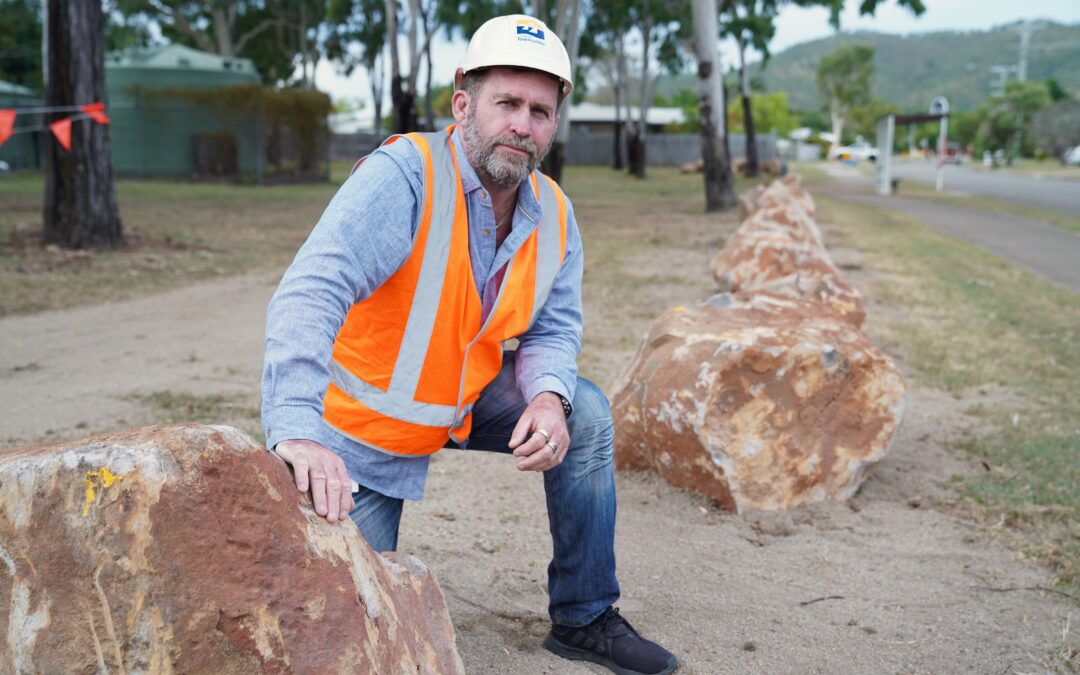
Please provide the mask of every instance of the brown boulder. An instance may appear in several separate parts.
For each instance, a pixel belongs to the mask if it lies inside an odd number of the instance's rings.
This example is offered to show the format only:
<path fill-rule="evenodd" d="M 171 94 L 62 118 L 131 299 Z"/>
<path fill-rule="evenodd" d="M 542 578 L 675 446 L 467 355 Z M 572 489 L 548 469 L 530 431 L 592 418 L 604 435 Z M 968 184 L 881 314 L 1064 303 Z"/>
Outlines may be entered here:
<path fill-rule="evenodd" d="M 826 499 L 846 499 L 852 495 L 886 453 L 904 412 L 905 384 L 894 362 L 870 343 L 863 333 L 814 302 L 761 291 L 750 298 L 723 294 L 698 307 L 668 311 L 653 324 L 628 371 L 621 377 L 612 401 L 616 427 L 616 463 L 619 468 L 653 469 L 672 484 L 702 492 L 732 512 L 753 508 L 780 510 Z"/>
<path fill-rule="evenodd" d="M 744 220 L 760 208 L 771 205 L 779 205 L 784 206 L 793 205 L 805 211 L 812 217 L 816 212 L 816 206 L 809 192 L 802 188 L 801 177 L 793 172 L 767 183 L 743 192 L 739 199 L 740 221 Z"/>
<path fill-rule="evenodd" d="M 406 555 L 381 556 L 371 550 L 350 520 L 332 525 L 313 513 L 306 498 L 299 495 L 283 462 L 231 427 L 152 427 L 67 443 L 0 451 L 0 637 L 0 672 L 188 672 L 211 673 L 295 672 L 463 673 L 444 597 L 433 575 L 417 559 Z"/>
<path fill-rule="evenodd" d="M 774 203 L 759 208 L 732 233 L 710 264 L 713 276 L 722 292 L 747 292 L 768 291 L 821 302 L 856 326 L 861 326 L 865 317 L 861 294 L 843 279 L 824 246 L 820 231 L 809 213 L 795 204 L 783 205 Z"/>

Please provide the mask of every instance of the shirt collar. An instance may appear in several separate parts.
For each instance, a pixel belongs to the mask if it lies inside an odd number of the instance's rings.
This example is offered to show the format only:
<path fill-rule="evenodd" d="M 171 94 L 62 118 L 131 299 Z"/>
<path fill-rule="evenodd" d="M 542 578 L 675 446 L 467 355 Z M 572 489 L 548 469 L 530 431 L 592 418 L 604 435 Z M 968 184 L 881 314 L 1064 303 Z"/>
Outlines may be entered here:
<path fill-rule="evenodd" d="M 463 190 L 466 195 L 483 188 L 478 176 L 466 154 L 459 130 L 456 125 L 451 135 L 451 139 L 454 144 Z M 540 221 L 541 211 L 541 206 L 532 188 L 532 181 L 528 178 L 518 187 L 517 206 L 536 222 Z M 538 174 L 538 180 L 544 180 Z"/>

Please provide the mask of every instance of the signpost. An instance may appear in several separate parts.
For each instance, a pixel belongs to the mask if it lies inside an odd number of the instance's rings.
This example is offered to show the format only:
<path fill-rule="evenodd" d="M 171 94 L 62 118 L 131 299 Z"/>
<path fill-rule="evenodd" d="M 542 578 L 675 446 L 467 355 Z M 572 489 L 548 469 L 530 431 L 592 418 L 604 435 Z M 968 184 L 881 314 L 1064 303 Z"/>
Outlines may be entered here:
<path fill-rule="evenodd" d="M 947 99 L 943 96 L 937 96 L 932 101 L 929 108 L 930 115 L 940 116 L 940 126 L 938 142 L 936 188 L 937 193 L 943 191 L 944 187 L 944 169 L 948 145 L 947 140 L 949 105 Z"/>
<path fill-rule="evenodd" d="M 889 115 L 879 118 L 876 129 L 879 152 L 877 164 L 877 177 L 876 190 L 879 195 L 887 196 L 893 192 L 892 169 L 892 152 L 896 126 L 900 124 L 908 124 L 909 134 L 909 145 L 911 145 L 911 125 L 939 120 L 940 126 L 937 151 L 937 165 L 936 188 L 938 192 L 944 191 L 944 167 L 948 148 L 947 139 L 949 104 L 945 96 L 937 96 L 931 102 L 928 114 L 899 115 Z"/>

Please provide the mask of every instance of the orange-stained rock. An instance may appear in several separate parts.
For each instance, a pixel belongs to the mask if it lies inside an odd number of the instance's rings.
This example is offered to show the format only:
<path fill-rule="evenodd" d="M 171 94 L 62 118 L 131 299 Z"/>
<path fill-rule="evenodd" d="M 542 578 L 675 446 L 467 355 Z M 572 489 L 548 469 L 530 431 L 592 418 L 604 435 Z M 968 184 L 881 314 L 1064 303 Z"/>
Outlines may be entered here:
<path fill-rule="evenodd" d="M 332 525 L 315 515 L 296 490 L 285 464 L 232 427 L 153 427 L 65 443 L 0 451 L 0 637 L 0 673 L 170 672 L 209 673 L 463 673 L 444 597 L 433 575 L 417 559 L 407 555 L 381 556 L 370 549 L 350 520 Z"/>
<path fill-rule="evenodd" d="M 809 212 L 793 202 L 788 204 L 773 203 L 760 207 L 731 234 L 710 264 L 713 275 L 722 292 L 746 292 L 769 291 L 822 302 L 857 327 L 866 319 L 861 294 L 844 280 L 825 248 L 820 231 Z"/>
<path fill-rule="evenodd" d="M 767 183 L 743 192 L 739 199 L 740 221 L 744 220 L 760 208 L 771 205 L 794 205 L 805 211 L 812 216 L 816 214 L 816 206 L 809 192 L 802 188 L 801 177 L 793 172 Z"/>
<path fill-rule="evenodd" d="M 653 324 L 628 371 L 620 379 L 612 401 L 616 427 L 616 461 L 618 468 L 653 469 L 673 484 L 705 493 L 728 510 L 791 508 L 826 499 L 846 499 L 852 495 L 886 453 L 903 415 L 906 387 L 898 367 L 857 329 L 814 302 L 761 291 L 749 298 L 723 294 L 702 305 L 668 311 Z"/>

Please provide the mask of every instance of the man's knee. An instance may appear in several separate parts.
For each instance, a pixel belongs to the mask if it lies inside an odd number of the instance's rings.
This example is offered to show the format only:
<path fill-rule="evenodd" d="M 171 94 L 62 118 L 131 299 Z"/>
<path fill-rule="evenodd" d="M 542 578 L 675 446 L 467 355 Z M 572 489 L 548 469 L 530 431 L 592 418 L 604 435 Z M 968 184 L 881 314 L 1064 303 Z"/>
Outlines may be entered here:
<path fill-rule="evenodd" d="M 590 381 L 579 377 L 573 403 L 573 411 L 568 423 L 573 457 L 569 457 L 570 461 L 578 460 L 585 464 L 582 470 L 588 471 L 604 465 L 612 465 L 614 448 L 614 433 L 612 417 L 608 400 L 602 391 Z"/>

